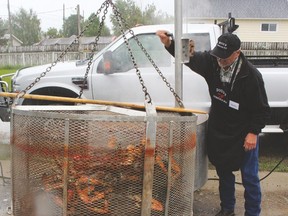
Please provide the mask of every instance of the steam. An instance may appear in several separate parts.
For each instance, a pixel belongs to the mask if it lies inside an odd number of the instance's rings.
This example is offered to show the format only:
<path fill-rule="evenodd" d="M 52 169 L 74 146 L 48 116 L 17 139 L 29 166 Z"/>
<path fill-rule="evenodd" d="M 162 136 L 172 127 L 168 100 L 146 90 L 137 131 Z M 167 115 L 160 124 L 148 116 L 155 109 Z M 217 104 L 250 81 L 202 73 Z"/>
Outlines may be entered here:
<path fill-rule="evenodd" d="M 183 0 L 182 7 L 184 8 L 182 9 L 183 15 L 183 19 L 188 21 L 189 20 L 190 22 L 193 21 L 193 18 L 197 18 L 197 22 L 201 22 L 201 20 L 199 20 L 200 16 L 199 16 L 201 13 L 201 17 L 206 17 L 205 16 L 205 14 L 211 14 L 212 8 L 211 4 L 211 0 Z"/>

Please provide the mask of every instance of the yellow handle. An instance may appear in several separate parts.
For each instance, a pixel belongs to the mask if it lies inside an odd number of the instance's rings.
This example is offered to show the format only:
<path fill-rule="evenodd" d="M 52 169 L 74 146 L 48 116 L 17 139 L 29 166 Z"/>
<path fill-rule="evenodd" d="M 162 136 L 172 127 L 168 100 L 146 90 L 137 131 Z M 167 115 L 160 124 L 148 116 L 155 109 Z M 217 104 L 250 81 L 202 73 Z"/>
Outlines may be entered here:
<path fill-rule="evenodd" d="M 145 105 L 131 104 L 133 103 L 119 102 L 110 101 L 96 100 L 86 99 L 72 98 L 55 96 L 39 95 L 30 94 L 26 94 L 22 97 L 26 99 L 39 100 L 53 101 L 64 102 L 76 103 L 91 104 L 109 105 L 113 106 L 129 108 L 136 109 L 145 109 Z M 184 113 L 206 114 L 208 113 L 203 111 L 198 110 L 181 108 L 175 107 L 170 107 L 156 106 L 156 110 L 161 111 L 175 112 Z M 15 98 L 16 98 L 18 94 L 14 93 L 0 92 L 0 96 L 4 97 Z"/>

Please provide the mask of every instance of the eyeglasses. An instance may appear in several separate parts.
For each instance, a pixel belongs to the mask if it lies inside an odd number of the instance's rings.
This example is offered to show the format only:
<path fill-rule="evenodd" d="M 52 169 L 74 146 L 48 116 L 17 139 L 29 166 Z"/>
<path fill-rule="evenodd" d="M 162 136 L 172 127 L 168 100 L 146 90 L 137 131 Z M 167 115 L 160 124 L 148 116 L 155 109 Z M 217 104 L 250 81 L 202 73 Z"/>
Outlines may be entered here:
<path fill-rule="evenodd" d="M 241 50 L 237 50 L 235 51 L 228 57 L 224 59 L 217 57 L 216 57 L 218 61 L 225 61 L 230 60 L 230 58 L 234 57 L 235 53 L 239 53 L 240 52 L 237 52 Z"/>

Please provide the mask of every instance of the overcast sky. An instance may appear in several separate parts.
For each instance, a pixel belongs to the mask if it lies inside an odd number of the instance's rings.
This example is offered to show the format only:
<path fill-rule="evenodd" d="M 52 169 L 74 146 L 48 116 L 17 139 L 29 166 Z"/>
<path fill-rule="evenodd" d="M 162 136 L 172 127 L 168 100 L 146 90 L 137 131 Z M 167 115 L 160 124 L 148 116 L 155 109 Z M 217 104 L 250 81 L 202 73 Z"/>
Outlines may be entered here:
<path fill-rule="evenodd" d="M 86 20 L 94 11 L 95 14 L 105 0 L 9 0 L 10 4 L 10 12 L 13 14 L 18 13 L 20 8 L 23 8 L 28 11 L 31 9 L 37 14 L 37 16 L 41 21 L 41 29 L 46 32 L 49 27 L 53 27 L 58 29 L 62 28 L 63 20 L 63 13 L 65 10 L 65 16 L 66 18 L 73 14 L 77 13 L 76 7 L 77 8 L 78 3 L 80 7 L 80 12 Z M 137 5 L 144 10 L 146 5 L 154 3 L 158 11 L 166 12 L 171 15 L 174 15 L 174 0 L 133 0 Z M 0 0 L 0 18 L 8 21 L 8 0 Z"/>

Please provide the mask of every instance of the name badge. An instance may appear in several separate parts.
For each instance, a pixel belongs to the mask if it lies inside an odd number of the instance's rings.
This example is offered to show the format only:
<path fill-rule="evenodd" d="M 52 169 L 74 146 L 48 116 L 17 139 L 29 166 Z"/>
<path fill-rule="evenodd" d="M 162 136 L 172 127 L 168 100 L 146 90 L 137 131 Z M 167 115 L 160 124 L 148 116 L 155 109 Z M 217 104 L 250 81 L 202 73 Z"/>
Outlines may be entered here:
<path fill-rule="evenodd" d="M 230 107 L 236 110 L 239 110 L 239 103 L 235 102 L 231 100 L 229 102 L 229 107 Z"/>

